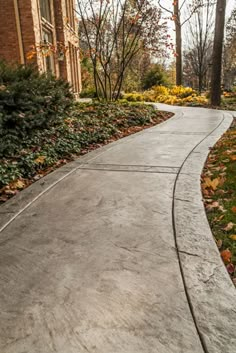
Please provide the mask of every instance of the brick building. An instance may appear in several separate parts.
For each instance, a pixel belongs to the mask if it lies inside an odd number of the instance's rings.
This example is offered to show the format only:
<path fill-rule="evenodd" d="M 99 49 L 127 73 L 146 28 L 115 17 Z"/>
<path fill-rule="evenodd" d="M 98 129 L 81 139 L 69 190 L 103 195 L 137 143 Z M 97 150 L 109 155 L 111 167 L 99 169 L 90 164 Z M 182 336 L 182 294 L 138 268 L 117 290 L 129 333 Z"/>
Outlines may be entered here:
<path fill-rule="evenodd" d="M 78 94 L 81 89 L 81 83 L 78 34 L 78 25 L 74 10 L 75 6 L 75 0 L 0 0 L 0 57 L 10 62 L 17 62 L 24 64 L 34 62 L 38 67 L 41 72 L 47 71 L 51 71 L 58 77 L 62 77 L 71 83 L 75 93 Z"/>

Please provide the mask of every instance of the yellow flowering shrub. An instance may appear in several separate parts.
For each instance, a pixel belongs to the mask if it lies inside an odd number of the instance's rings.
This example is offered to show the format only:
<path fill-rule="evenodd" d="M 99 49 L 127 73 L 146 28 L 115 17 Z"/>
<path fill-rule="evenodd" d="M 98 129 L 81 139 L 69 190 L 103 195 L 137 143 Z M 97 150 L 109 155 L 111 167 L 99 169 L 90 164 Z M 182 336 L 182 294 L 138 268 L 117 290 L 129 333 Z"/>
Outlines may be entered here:
<path fill-rule="evenodd" d="M 156 96 L 164 95 L 168 95 L 169 93 L 169 89 L 167 87 L 163 86 L 159 85 L 161 86 L 153 86 L 152 89 L 151 89 Z"/>
<path fill-rule="evenodd" d="M 124 99 L 128 100 L 126 101 L 135 102 L 140 102 L 145 100 L 142 94 L 141 93 L 133 92 L 134 93 L 129 93 L 124 95 Z"/>
<path fill-rule="evenodd" d="M 176 86 L 169 88 L 162 86 L 154 86 L 149 90 L 145 91 L 141 94 L 136 92 L 125 94 L 124 97 L 126 100 L 135 102 L 139 101 L 154 102 L 163 103 L 173 105 L 202 105 L 207 104 L 208 100 L 205 96 L 198 96 L 196 92 L 191 87 Z"/>
<path fill-rule="evenodd" d="M 169 94 L 175 96 L 176 96 L 180 98 L 185 98 L 189 96 L 191 96 L 196 93 L 192 88 L 188 87 L 179 86 L 175 86 L 170 89 L 169 90 Z"/>

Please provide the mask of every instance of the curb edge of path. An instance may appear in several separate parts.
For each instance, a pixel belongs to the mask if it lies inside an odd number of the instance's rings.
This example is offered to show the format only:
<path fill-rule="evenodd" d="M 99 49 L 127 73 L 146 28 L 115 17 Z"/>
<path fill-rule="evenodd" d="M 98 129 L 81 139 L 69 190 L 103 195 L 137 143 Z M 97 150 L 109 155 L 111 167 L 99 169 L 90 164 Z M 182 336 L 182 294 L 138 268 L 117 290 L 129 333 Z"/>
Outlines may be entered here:
<path fill-rule="evenodd" d="M 203 204 L 200 183 L 200 176 L 211 147 L 219 140 L 222 135 L 231 125 L 233 118 L 232 112 L 223 112 L 223 118 L 219 125 L 198 144 L 189 154 L 183 163 L 177 176 L 173 193 L 173 207 L 172 212 L 174 233 L 180 268 L 187 298 L 192 315 L 202 346 L 204 353 L 231 353 L 235 352 L 236 342 L 236 290 L 223 264 L 208 222 Z"/>

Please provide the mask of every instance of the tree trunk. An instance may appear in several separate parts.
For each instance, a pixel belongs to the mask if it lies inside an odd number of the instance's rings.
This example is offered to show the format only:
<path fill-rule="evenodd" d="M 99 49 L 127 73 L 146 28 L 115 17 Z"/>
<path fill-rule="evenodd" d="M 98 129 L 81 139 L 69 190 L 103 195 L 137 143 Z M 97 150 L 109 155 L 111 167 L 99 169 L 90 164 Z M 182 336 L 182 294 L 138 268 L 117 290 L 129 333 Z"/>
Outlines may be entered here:
<path fill-rule="evenodd" d="M 179 0 L 175 0 L 174 5 L 175 26 L 176 38 L 176 85 L 182 85 L 182 41 L 181 28 L 179 10 Z"/>
<path fill-rule="evenodd" d="M 215 29 L 214 41 L 213 52 L 212 64 L 211 87 L 211 91 L 210 98 L 212 106 L 220 106 L 221 100 L 221 84 L 222 62 L 223 42 L 224 36 L 225 14 L 226 4 L 226 0 L 217 0 L 216 12 Z"/>
<path fill-rule="evenodd" d="M 199 85 L 198 89 L 200 96 L 202 92 L 203 81 L 203 77 L 202 72 L 199 73 L 198 82 L 198 87 Z"/>

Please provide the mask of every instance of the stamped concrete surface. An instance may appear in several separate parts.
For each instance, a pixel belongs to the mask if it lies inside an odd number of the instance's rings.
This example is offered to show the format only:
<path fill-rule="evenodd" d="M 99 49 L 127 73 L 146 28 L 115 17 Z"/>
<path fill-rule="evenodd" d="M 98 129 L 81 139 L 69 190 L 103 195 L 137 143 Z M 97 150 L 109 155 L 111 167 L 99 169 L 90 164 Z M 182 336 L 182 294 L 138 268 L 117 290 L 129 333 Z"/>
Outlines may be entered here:
<path fill-rule="evenodd" d="M 217 141 L 232 121 L 232 113 L 198 108 L 177 108 L 160 105 L 161 109 L 172 110 L 176 115 L 167 122 L 111 144 L 87 155 L 47 176 L 24 191 L 0 208 L 0 353 L 7 353 L 180 353 L 236 353 L 236 292 L 222 264 L 206 219 L 201 199 L 199 176 L 210 147 Z"/>

